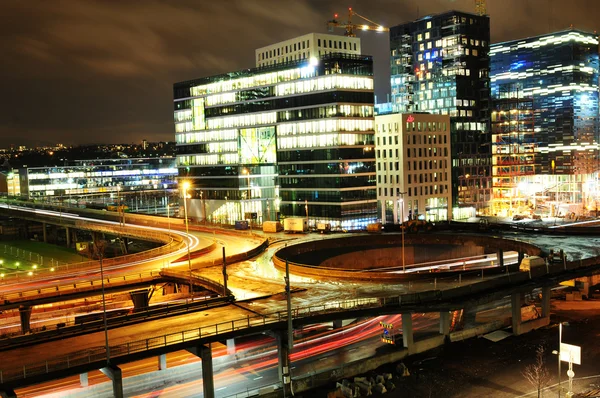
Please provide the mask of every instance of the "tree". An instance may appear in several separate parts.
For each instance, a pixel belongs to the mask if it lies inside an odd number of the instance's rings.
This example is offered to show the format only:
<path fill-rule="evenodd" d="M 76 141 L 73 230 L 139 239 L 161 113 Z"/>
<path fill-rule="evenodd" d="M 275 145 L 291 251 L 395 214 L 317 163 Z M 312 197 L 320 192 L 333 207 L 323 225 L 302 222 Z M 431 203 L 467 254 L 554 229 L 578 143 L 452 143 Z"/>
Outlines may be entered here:
<path fill-rule="evenodd" d="M 527 366 L 523 372 L 523 376 L 536 388 L 538 393 L 536 397 L 541 398 L 541 392 L 550 380 L 550 376 L 547 368 L 545 362 L 545 349 L 543 345 L 539 345 L 536 350 L 536 359 L 534 363 Z"/>

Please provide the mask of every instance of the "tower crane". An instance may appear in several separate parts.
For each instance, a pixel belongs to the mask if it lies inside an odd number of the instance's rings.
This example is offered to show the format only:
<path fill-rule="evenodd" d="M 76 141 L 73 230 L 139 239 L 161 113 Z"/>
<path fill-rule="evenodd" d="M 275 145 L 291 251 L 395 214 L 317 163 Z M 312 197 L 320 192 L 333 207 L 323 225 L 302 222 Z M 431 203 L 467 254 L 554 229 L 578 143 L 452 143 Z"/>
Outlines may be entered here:
<path fill-rule="evenodd" d="M 475 0 L 475 4 L 476 14 L 480 16 L 486 15 L 487 14 L 486 5 L 486 0 Z"/>
<path fill-rule="evenodd" d="M 385 32 L 389 31 L 389 28 L 386 28 L 353 11 L 351 7 L 348 10 L 348 19 L 346 22 L 342 22 L 338 21 L 338 14 L 334 14 L 334 19 L 327 22 L 329 32 L 332 32 L 334 28 L 344 28 L 346 31 L 344 35 L 348 37 L 356 37 L 355 30 L 366 30 L 381 32 Z M 368 24 L 357 24 L 352 22 L 352 16 L 356 16 L 370 23 Z"/>

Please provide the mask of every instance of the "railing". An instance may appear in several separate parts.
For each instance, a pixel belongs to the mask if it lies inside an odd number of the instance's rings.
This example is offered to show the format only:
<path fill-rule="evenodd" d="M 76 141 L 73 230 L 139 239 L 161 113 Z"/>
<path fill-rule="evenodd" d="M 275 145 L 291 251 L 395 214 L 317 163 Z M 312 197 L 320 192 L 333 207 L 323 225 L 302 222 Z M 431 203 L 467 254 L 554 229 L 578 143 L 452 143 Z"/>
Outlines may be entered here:
<path fill-rule="evenodd" d="M 90 314 L 73 314 L 71 319 L 52 324 L 30 329 L 31 334 L 21 335 L 21 325 L 13 325 L 11 333 L 4 333 L 0 338 L 0 347 L 10 346 L 13 350 L 16 346 L 31 344 L 32 341 L 42 341 L 58 337 L 64 338 L 103 329 L 103 314 L 101 310 Z M 118 309 L 107 311 L 107 323 L 110 328 L 118 327 L 144 321 L 157 316 L 170 316 L 193 312 L 210 307 L 227 304 L 235 299 L 231 296 L 219 297 L 197 297 L 187 298 L 182 302 L 170 303 L 151 306 L 145 309 L 116 316 L 110 316 L 116 311 L 123 311 Z M 41 336 L 37 333 L 46 333 Z M 85 318 L 92 315 L 91 319 Z M 100 307 L 97 305 L 91 307 Z"/>
<path fill-rule="evenodd" d="M 456 301 L 462 298 L 477 294 L 482 294 L 491 290 L 529 282 L 533 277 L 541 277 L 592 266 L 599 266 L 599 258 L 591 258 L 584 260 L 550 264 L 532 269 L 529 273 L 521 272 L 462 286 L 459 275 L 459 286 L 451 286 L 445 290 L 436 289 L 406 294 L 374 298 L 361 298 L 331 302 L 316 306 L 294 308 L 292 312 L 293 319 L 333 313 L 355 309 L 365 309 L 383 307 L 404 307 L 444 301 Z M 287 320 L 287 310 L 259 316 L 251 316 L 211 325 L 147 338 L 110 347 L 111 355 L 115 357 L 197 340 L 239 330 L 269 325 Z M 25 365 L 17 370 L 0 370 L 0 383 L 15 381 L 38 375 L 67 369 L 71 367 L 101 361 L 107 357 L 104 346 L 90 349 L 75 352 L 33 365 Z"/>
<path fill-rule="evenodd" d="M 5 272 L 0 279 L 0 286 L 4 284 L 12 283 L 16 281 L 29 281 L 39 277 L 41 273 L 45 273 L 49 275 L 57 276 L 61 274 L 70 274 L 75 270 L 81 270 L 93 268 L 99 269 L 99 260 L 91 260 L 82 262 L 59 264 L 51 263 L 51 269 L 43 269 L 39 268 L 34 271 L 24 271 Z M 166 255 L 183 248 L 186 243 L 182 240 L 177 240 L 172 238 L 170 242 L 165 245 L 138 253 L 121 256 L 113 258 L 107 258 L 103 259 L 103 267 L 109 267 L 122 264 L 152 259 L 159 256 Z M 41 256 L 40 266 L 44 266 L 44 258 Z"/>
<path fill-rule="evenodd" d="M 110 346 L 111 357 L 117 357 L 201 339 L 239 330 L 252 328 L 280 322 L 287 320 L 287 311 L 282 311 L 263 316 L 252 316 L 216 324 L 148 338 L 131 342 Z M 64 370 L 76 366 L 84 365 L 106 359 L 105 347 L 95 347 L 90 349 L 84 350 L 57 357 L 45 362 L 31 365 L 25 365 L 17 370 L 0 369 L 0 383 L 19 380 L 38 375 Z M 316 315 L 324 312 L 329 313 L 342 310 L 361 308 L 373 308 L 379 305 L 380 300 L 376 298 L 365 298 L 336 302 L 313 307 L 295 308 L 293 318 Z"/>
<path fill-rule="evenodd" d="M 55 296 L 59 296 L 66 291 L 69 293 L 87 290 L 94 290 L 100 287 L 102 281 L 99 279 L 97 280 L 90 280 L 62 285 L 54 285 L 32 290 L 0 294 L 0 301 L 13 301 L 16 299 L 25 299 L 29 297 L 39 297 L 47 293 Z M 134 281 L 142 281 L 146 279 L 152 279 L 160 276 L 160 271 L 145 271 L 132 274 L 109 277 L 104 278 L 105 289 L 118 286 L 131 284 Z M 97 260 L 94 264 L 100 264 Z"/>

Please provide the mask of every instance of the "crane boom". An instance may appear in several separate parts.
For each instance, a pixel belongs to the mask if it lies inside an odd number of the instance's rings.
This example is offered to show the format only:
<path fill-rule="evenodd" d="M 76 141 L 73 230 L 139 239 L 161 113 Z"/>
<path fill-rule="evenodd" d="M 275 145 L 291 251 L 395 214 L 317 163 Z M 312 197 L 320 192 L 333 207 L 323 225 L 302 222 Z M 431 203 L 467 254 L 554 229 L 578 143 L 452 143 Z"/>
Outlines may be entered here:
<path fill-rule="evenodd" d="M 334 15 L 334 19 L 327 22 L 328 27 L 330 31 L 333 31 L 333 28 L 342 28 L 346 30 L 344 35 L 348 37 L 356 37 L 355 30 L 367 30 L 381 32 L 386 32 L 390 30 L 357 13 L 350 8 L 348 10 L 348 20 L 345 22 L 341 22 L 337 20 L 338 16 L 337 14 Z M 352 22 L 352 16 L 356 16 L 364 20 L 370 24 L 357 24 Z"/>

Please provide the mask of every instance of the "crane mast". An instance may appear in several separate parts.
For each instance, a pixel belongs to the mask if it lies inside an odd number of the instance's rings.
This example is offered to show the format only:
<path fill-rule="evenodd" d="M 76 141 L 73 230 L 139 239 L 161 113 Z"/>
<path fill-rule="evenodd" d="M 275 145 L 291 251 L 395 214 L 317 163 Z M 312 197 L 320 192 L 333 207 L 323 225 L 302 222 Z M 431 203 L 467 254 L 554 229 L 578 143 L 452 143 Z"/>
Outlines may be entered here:
<path fill-rule="evenodd" d="M 486 15 L 487 13 L 486 4 L 486 0 L 475 0 L 475 6 L 476 14 L 480 16 Z"/>
<path fill-rule="evenodd" d="M 357 13 L 351 8 L 348 8 L 348 19 L 346 22 L 342 22 L 338 21 L 338 14 L 334 14 L 334 19 L 327 22 L 328 28 L 329 31 L 333 31 L 334 28 L 341 28 L 345 29 L 344 35 L 348 37 L 356 37 L 356 30 L 372 31 L 381 32 L 386 32 L 390 30 Z M 370 24 L 358 24 L 352 22 L 352 17 L 354 16 L 359 17 Z"/>

